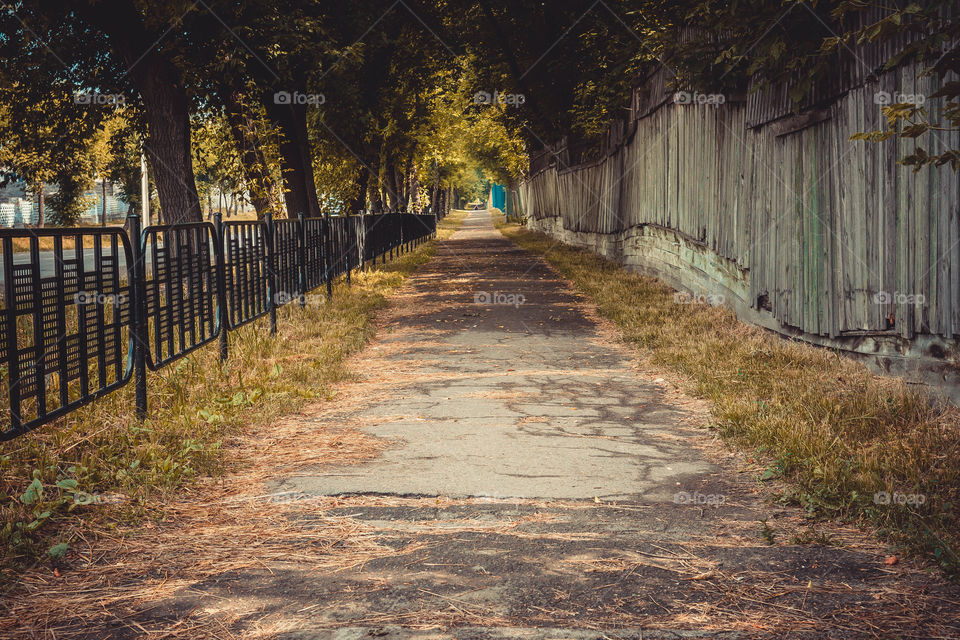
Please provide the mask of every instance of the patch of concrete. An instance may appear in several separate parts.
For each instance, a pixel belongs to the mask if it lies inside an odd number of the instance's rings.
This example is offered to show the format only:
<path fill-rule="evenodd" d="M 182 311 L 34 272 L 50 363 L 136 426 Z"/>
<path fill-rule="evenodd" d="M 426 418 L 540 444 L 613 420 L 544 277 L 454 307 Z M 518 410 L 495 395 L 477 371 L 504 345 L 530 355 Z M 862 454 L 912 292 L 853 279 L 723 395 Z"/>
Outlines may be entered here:
<path fill-rule="evenodd" d="M 600 341 L 597 327 L 578 311 L 579 299 L 539 260 L 514 246 L 494 229 L 487 213 L 472 214 L 455 237 L 457 257 L 452 266 L 470 269 L 474 277 L 444 279 L 455 287 L 431 277 L 414 277 L 413 293 L 433 310 L 402 318 L 403 331 L 390 333 L 379 342 L 404 376 L 388 396 L 373 399 L 360 416 L 368 433 L 395 443 L 380 458 L 359 467 L 327 468 L 283 479 L 273 489 L 317 495 L 384 494 L 427 496 L 668 501 L 678 485 L 717 470 L 680 436 L 677 425 L 686 412 L 663 398 L 662 390 L 637 377 L 627 354 Z M 390 347 L 416 339 L 419 331 L 453 323 L 457 326 L 433 340 L 416 342 L 396 352 Z"/>

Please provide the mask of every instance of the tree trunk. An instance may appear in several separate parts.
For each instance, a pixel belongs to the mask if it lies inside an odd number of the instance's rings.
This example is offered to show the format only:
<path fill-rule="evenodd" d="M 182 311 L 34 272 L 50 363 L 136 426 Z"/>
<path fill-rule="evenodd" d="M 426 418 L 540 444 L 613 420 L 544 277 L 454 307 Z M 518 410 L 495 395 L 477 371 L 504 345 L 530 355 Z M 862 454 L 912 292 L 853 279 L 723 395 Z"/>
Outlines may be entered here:
<path fill-rule="evenodd" d="M 284 195 L 287 207 L 288 217 L 295 219 L 300 212 L 309 217 L 320 217 L 321 214 L 314 179 L 306 121 L 306 105 L 276 104 L 272 93 L 266 93 L 264 97 L 264 105 L 270 118 L 279 128 L 282 134 L 279 148 L 284 167 L 283 178 L 286 189 Z"/>
<path fill-rule="evenodd" d="M 397 193 L 394 177 L 393 164 L 388 161 L 383 170 L 383 184 L 382 188 L 383 194 L 383 201 L 387 211 L 396 211 L 397 203 Z"/>
<path fill-rule="evenodd" d="M 420 186 L 418 172 L 412 167 L 408 169 L 409 181 L 409 188 L 411 207 L 411 211 L 418 213 L 422 212 L 421 211 Z"/>
<path fill-rule="evenodd" d="M 347 204 L 348 209 L 346 214 L 360 213 L 366 209 L 367 196 L 370 174 L 370 170 L 365 166 L 361 166 L 358 170 L 357 176 L 355 182 L 358 192 Z"/>
<path fill-rule="evenodd" d="M 139 85 L 145 107 L 148 124 L 148 134 L 146 146 L 154 172 L 154 178 L 164 219 L 168 224 L 201 221 L 202 217 L 192 166 L 189 115 L 187 99 L 182 87 L 173 84 L 175 71 L 170 64 L 144 60 L 139 64 L 154 68 L 154 72 L 138 74 L 147 78 Z M 167 82 L 161 79 L 167 75 Z"/>
<path fill-rule="evenodd" d="M 439 171 L 438 162 L 434 161 L 433 171 L 434 177 L 430 200 L 431 213 L 437 214 L 438 205 L 439 183 Z"/>
<path fill-rule="evenodd" d="M 409 211 L 410 194 L 408 177 L 411 164 L 411 160 L 408 160 L 405 168 L 398 169 L 397 180 L 400 191 L 401 204 L 400 209 L 403 213 Z"/>
<path fill-rule="evenodd" d="M 370 200 L 371 212 L 378 214 L 383 212 L 383 202 L 382 195 L 379 188 L 379 185 L 375 184 L 371 184 L 368 189 L 370 196 Z"/>
<path fill-rule="evenodd" d="M 226 92 L 224 101 L 227 120 L 239 150 L 241 163 L 248 188 L 251 202 L 257 213 L 258 218 L 264 218 L 268 211 L 273 212 L 272 194 L 275 188 L 274 182 L 260 144 L 260 140 L 256 130 L 256 120 L 250 110 L 244 106 L 242 94 L 234 89 Z"/>
<path fill-rule="evenodd" d="M 405 188 L 402 169 L 394 165 L 392 173 L 392 184 L 396 194 L 397 203 L 396 210 L 398 212 L 403 212 L 405 205 Z"/>
<path fill-rule="evenodd" d="M 136 6 L 128 0 L 105 0 L 97 3 L 78 3 L 76 10 L 107 35 L 110 45 L 128 70 L 127 74 L 141 95 L 148 131 L 145 147 L 154 171 L 154 177 L 164 221 L 169 223 L 202 221 L 202 214 L 192 166 L 189 114 L 189 105 L 180 71 L 152 47 L 144 53 L 143 44 L 156 41 L 159 34 L 149 33 Z"/>
<path fill-rule="evenodd" d="M 396 170 L 393 162 L 388 162 L 386 169 L 385 183 L 384 185 L 390 212 L 397 212 L 399 204 L 399 192 L 396 179 Z"/>

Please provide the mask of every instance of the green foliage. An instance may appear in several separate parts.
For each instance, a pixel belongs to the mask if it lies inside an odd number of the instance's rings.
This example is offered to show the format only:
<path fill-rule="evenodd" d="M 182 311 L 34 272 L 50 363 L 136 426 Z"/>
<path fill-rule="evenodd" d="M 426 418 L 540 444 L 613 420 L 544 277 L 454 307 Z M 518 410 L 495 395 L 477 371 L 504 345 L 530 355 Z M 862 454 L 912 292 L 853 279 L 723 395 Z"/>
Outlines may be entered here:
<path fill-rule="evenodd" d="M 894 52 L 884 65 L 886 71 L 904 62 L 913 61 L 927 65 L 922 74 L 940 79 L 940 87 L 924 101 L 932 107 L 901 103 L 882 107 L 888 123 L 887 130 L 857 133 L 850 139 L 880 142 L 895 136 L 917 140 L 914 150 L 900 161 L 918 171 L 924 167 L 949 165 L 960 173 L 960 149 L 945 149 L 937 153 L 929 153 L 917 139 L 939 136 L 939 132 L 960 132 L 960 82 L 941 80 L 950 73 L 960 74 L 960 47 L 957 43 L 960 29 L 955 3 L 938 1 L 921 4 L 911 3 L 902 8 L 869 3 L 847 1 L 840 3 L 833 13 L 834 18 L 842 19 L 867 7 L 883 6 L 885 15 L 878 20 L 824 41 L 822 51 L 827 52 L 843 47 L 851 47 L 868 43 L 877 45 L 892 42 L 896 44 Z"/>
<path fill-rule="evenodd" d="M 648 33 L 663 28 L 676 10 L 670 2 L 651 0 L 640 2 L 617 0 L 601 3 L 582 1 L 540 3 L 493 0 L 474 2 L 467 0 L 453 4 L 450 18 L 458 32 L 471 34 L 464 42 L 475 63 L 475 77 L 472 91 L 499 92 L 523 96 L 522 105 L 508 107 L 503 115 L 510 129 L 520 132 L 529 149 L 537 149 L 568 136 L 572 139 L 589 139 L 602 134 L 610 121 L 622 116 L 633 84 L 641 73 L 656 61 L 648 39 Z"/>
<path fill-rule="evenodd" d="M 225 118 L 221 113 L 204 113 L 194 118 L 192 129 L 192 146 L 194 158 L 194 172 L 201 204 L 205 203 L 214 190 L 223 193 L 238 193 L 242 196 L 247 190 L 239 151 Z"/>
<path fill-rule="evenodd" d="M 143 137 L 140 115 L 136 110 L 127 107 L 118 110 L 106 122 L 95 145 L 98 151 L 94 156 L 100 161 L 103 175 L 118 185 L 122 196 L 135 212 L 141 211 L 141 149 Z"/>
<path fill-rule="evenodd" d="M 191 158 L 195 175 L 181 178 L 198 184 L 201 198 L 215 189 L 240 194 L 259 205 L 279 208 L 283 194 L 277 185 L 292 176 L 291 153 L 305 158 L 324 209 L 336 212 L 386 198 L 394 207 L 425 201 L 443 185 L 469 189 L 488 179 L 508 184 L 524 173 L 526 152 L 567 137 L 570 149 L 598 149 L 609 124 L 622 116 L 633 86 L 661 63 L 674 74 L 673 85 L 700 91 L 740 92 L 785 82 L 797 109 L 805 107 L 811 92 L 861 46 L 895 43 L 884 69 L 915 59 L 939 79 L 960 69 L 955 12 L 947 0 L 889 6 L 876 0 L 726 1 L 713 0 L 526 3 L 506 0 L 445 0 L 408 7 L 383 0 L 322 6 L 302 0 L 214 2 L 209 12 L 181 3 L 132 5 L 145 30 L 165 33 L 151 52 L 170 62 L 181 77 L 193 117 Z M 139 155 L 145 135 L 144 106 L 117 53 L 97 29 L 95 14 L 63 2 L 17 1 L 0 12 L 0 59 L 0 165 L 32 186 L 55 181 L 62 189 L 54 204 L 62 223 L 72 222 L 81 207 L 80 194 L 94 177 L 107 176 L 120 184 L 126 198 L 139 209 Z M 943 82 L 927 106 L 913 110 L 887 105 L 888 130 L 855 135 L 854 139 L 879 142 L 895 137 L 917 141 L 904 165 L 960 167 L 960 151 L 931 144 L 930 137 L 960 128 L 959 82 Z M 307 108 L 304 130 L 282 126 L 272 98 L 277 91 L 323 95 L 322 105 Z M 78 105 L 74 93 L 94 90 L 126 97 L 123 105 Z M 227 108 L 238 95 L 248 137 L 240 136 Z M 478 105 L 472 98 L 479 92 L 510 96 L 512 101 Z M 867 10 L 879 16 L 865 25 Z M 58 42 L 56 54 L 44 43 Z M 283 140 L 294 145 L 281 154 Z"/>

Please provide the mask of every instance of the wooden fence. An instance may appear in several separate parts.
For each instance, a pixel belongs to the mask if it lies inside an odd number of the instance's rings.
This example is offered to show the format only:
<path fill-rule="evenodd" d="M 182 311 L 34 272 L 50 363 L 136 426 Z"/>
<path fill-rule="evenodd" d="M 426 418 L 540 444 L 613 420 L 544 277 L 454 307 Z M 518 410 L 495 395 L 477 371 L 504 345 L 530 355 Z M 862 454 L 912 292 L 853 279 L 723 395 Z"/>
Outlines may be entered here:
<path fill-rule="evenodd" d="M 897 163 L 914 148 L 914 141 L 894 137 L 882 144 L 848 140 L 853 133 L 887 128 L 881 106 L 903 99 L 920 100 L 936 120 L 943 101 L 927 99 L 946 78 L 920 76 L 918 67 L 908 65 L 877 75 L 866 74 L 838 88 L 831 100 L 796 114 L 782 107 L 782 87 L 740 96 L 715 97 L 668 92 L 663 69 L 635 91 L 630 120 L 610 132 L 621 140 L 595 161 L 571 167 L 540 161 L 541 169 L 522 183 L 520 191 L 529 225 L 659 276 L 679 288 L 718 292 L 746 319 L 821 343 L 843 345 L 843 338 L 871 336 L 912 339 L 923 335 L 937 338 L 924 355 L 956 364 L 960 359 L 955 338 L 960 329 L 960 179 L 950 166 L 915 171 Z M 958 132 L 938 132 L 921 138 L 928 153 L 960 148 Z"/>

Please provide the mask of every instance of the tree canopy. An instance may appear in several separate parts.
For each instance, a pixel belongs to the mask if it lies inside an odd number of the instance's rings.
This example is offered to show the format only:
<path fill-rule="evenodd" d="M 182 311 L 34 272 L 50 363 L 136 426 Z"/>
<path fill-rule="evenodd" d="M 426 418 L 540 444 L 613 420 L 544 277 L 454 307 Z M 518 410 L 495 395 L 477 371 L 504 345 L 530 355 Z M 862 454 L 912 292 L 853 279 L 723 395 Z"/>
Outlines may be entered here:
<path fill-rule="evenodd" d="M 921 60 L 942 77 L 960 70 L 955 13 L 945 0 L 899 6 L 849 0 L 787 2 L 696 0 L 566 0 L 550 3 L 503 0 L 373 0 L 361 3 L 278 0 L 271 1 L 17 0 L 0 7 L 0 171 L 37 191 L 43 183 L 55 183 L 57 222 L 72 223 L 80 209 L 79 199 L 95 178 L 115 181 L 133 206 L 139 207 L 140 153 L 146 152 L 164 222 L 199 220 L 212 192 L 240 192 L 261 213 L 318 215 L 428 208 L 441 188 L 477 189 L 491 179 L 509 185 L 525 174 L 529 154 L 565 138 L 569 144 L 597 145 L 610 123 L 625 116 L 632 88 L 661 64 L 672 70 L 675 85 L 722 91 L 743 91 L 787 81 L 798 109 L 817 81 L 835 68 L 838 51 L 867 42 L 891 43 L 890 66 L 907 59 Z M 889 130 L 861 134 L 870 141 L 900 135 L 919 139 L 910 165 L 960 163 L 956 149 L 936 156 L 924 152 L 921 142 L 927 132 L 960 126 L 959 83 L 946 81 L 936 96 L 947 104 L 933 123 L 921 105 L 888 105 Z"/>

